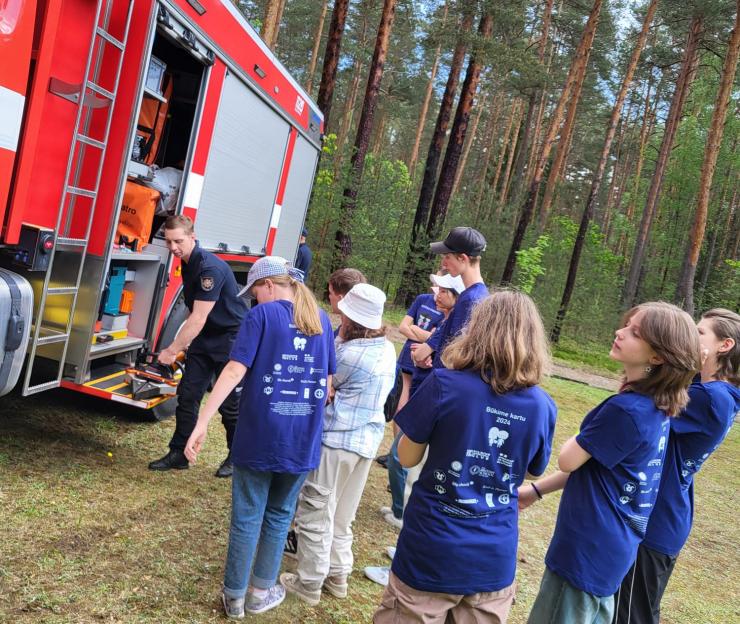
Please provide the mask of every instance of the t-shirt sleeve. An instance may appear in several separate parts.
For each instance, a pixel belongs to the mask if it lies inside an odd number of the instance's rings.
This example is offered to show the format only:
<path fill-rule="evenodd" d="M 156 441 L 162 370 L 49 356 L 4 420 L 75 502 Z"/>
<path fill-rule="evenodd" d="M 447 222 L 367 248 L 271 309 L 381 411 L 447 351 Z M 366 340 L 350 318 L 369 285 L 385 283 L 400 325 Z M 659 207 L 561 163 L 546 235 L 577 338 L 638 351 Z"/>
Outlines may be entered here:
<path fill-rule="evenodd" d="M 640 443 L 640 435 L 631 415 L 619 406 L 610 401 L 606 401 L 597 412 L 591 414 L 585 419 L 580 432 L 575 439 L 579 445 L 597 461 L 607 468 L 612 468 L 630 454 Z"/>
<path fill-rule="evenodd" d="M 218 300 L 225 281 L 225 275 L 216 268 L 207 266 L 201 269 L 198 279 L 195 283 L 194 294 L 194 300 L 199 301 L 213 302 Z"/>
<path fill-rule="evenodd" d="M 327 315 L 323 314 L 322 316 L 323 332 L 325 339 L 327 342 L 327 353 L 328 357 L 327 370 L 328 375 L 336 375 L 336 358 L 334 337 L 334 332 L 331 326 L 331 323 Z"/>
<path fill-rule="evenodd" d="M 238 332 L 231 351 L 230 359 L 239 362 L 248 368 L 252 367 L 261 341 L 265 325 L 265 320 L 264 315 L 258 306 L 249 311 L 244 319 Z"/>
<path fill-rule="evenodd" d="M 709 424 L 713 411 L 710 393 L 697 384 L 689 388 L 689 395 L 690 399 L 689 403 L 683 412 L 677 417 L 671 419 L 671 429 L 678 434 L 682 434 L 705 433 Z"/>
<path fill-rule="evenodd" d="M 411 305 L 408 309 L 406 314 L 412 318 L 415 319 L 418 310 L 421 304 L 422 300 L 422 296 L 417 296 L 414 300 Z"/>
<path fill-rule="evenodd" d="M 448 319 L 442 321 L 436 328 L 432 335 L 427 339 L 426 343 L 434 352 L 438 352 L 441 347 L 442 335 L 446 332 L 442 331 L 448 321 L 449 323 L 449 316 Z"/>
<path fill-rule="evenodd" d="M 527 471 L 532 475 L 542 475 L 546 469 L 549 462 L 552 450 L 552 443 L 556 420 L 557 412 L 557 408 L 553 401 L 548 398 L 543 401 L 543 407 L 546 411 L 546 416 L 543 420 L 542 443 L 540 447 L 528 465 Z"/>
<path fill-rule="evenodd" d="M 422 383 L 403 408 L 395 415 L 395 421 L 406 436 L 414 442 L 421 444 L 427 443 L 433 431 L 440 412 L 439 408 L 440 394 L 439 381 L 436 374 L 432 372 Z"/>

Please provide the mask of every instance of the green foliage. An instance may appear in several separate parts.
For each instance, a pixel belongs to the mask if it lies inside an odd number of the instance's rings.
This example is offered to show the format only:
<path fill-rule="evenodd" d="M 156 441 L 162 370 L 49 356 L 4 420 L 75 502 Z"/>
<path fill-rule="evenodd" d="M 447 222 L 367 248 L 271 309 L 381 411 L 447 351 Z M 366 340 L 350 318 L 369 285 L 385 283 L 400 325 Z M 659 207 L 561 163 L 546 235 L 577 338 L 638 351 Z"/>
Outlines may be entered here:
<path fill-rule="evenodd" d="M 542 263 L 543 256 L 550 243 L 550 237 L 547 235 L 541 235 L 537 240 L 534 246 L 527 249 L 523 249 L 517 252 L 517 263 L 516 282 L 519 289 L 530 295 L 538 277 L 545 274 L 546 271 Z"/>

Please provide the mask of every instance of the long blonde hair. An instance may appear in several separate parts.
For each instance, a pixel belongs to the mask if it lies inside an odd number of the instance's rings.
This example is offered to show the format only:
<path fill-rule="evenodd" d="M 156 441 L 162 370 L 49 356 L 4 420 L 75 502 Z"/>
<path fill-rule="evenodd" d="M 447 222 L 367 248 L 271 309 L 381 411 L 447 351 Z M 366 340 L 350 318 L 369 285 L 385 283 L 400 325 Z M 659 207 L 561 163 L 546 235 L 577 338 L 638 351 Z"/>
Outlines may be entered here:
<path fill-rule="evenodd" d="M 539 383 L 549 366 L 550 358 L 548 344 L 542 320 L 536 306 L 529 296 L 521 292 L 502 288 L 479 302 L 474 308 L 469 322 L 462 334 L 453 340 L 442 353 L 442 361 L 447 368 L 457 370 L 470 369 L 479 371 L 483 380 L 490 384 L 494 392 L 502 394 L 512 390 L 529 387 Z"/>
<path fill-rule="evenodd" d="M 254 285 L 263 285 L 267 279 L 271 280 L 274 284 L 290 287 L 294 294 L 293 306 L 294 322 L 299 331 L 308 336 L 319 335 L 323 333 L 323 329 L 317 301 L 311 290 L 303 283 L 286 274 L 281 275 L 275 275 L 255 281 Z"/>
<path fill-rule="evenodd" d="M 664 411 L 670 416 L 677 416 L 689 402 L 688 387 L 701 366 L 699 335 L 694 322 L 690 315 L 676 306 L 665 302 L 647 302 L 634 307 L 624 315 L 623 326 L 639 311 L 643 312 L 640 322 L 639 335 L 663 362 L 652 366 L 648 374 L 644 377 L 629 383 L 624 387 L 651 396 L 658 408 Z"/>

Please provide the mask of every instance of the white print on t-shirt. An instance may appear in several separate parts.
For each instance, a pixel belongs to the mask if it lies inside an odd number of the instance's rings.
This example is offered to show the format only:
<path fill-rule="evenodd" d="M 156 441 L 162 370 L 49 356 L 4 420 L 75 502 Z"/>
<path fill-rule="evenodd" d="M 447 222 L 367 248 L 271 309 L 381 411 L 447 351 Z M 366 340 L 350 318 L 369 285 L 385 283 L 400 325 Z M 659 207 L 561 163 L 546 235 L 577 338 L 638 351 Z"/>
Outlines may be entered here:
<path fill-rule="evenodd" d="M 271 375 L 264 375 L 263 378 L 263 382 L 267 384 L 273 383 L 272 382 L 273 379 Z"/>
<path fill-rule="evenodd" d="M 307 339 L 296 336 L 296 337 L 293 338 L 293 346 L 295 350 L 304 351 L 307 343 Z"/>
<path fill-rule="evenodd" d="M 445 482 L 446 480 L 446 476 L 444 472 L 438 469 L 434 471 L 434 475 L 435 479 L 441 482 Z"/>
<path fill-rule="evenodd" d="M 509 468 L 513 466 L 514 461 L 513 459 L 509 459 L 507 455 L 502 453 L 498 457 L 496 462 Z"/>
<path fill-rule="evenodd" d="M 648 467 L 657 467 L 661 466 L 663 460 L 659 459 L 653 459 L 648 462 Z"/>
<path fill-rule="evenodd" d="M 490 453 L 473 449 L 467 449 L 466 453 L 466 457 L 469 457 L 478 459 L 487 460 L 486 461 L 490 459 Z"/>
<path fill-rule="evenodd" d="M 315 384 L 317 383 L 316 380 L 310 379 L 301 379 L 300 382 L 302 384 Z"/>
<path fill-rule="evenodd" d="M 304 388 L 303 397 L 305 399 L 310 399 L 310 389 L 308 388 Z"/>
<path fill-rule="evenodd" d="M 282 364 L 278 363 L 275 363 L 273 369 L 274 367 L 274 371 L 278 372 L 282 370 Z"/>
<path fill-rule="evenodd" d="M 442 495 L 446 493 L 446 489 L 441 485 L 437 484 L 436 486 L 435 484 L 435 490 L 438 494 Z"/>
<path fill-rule="evenodd" d="M 298 392 L 293 390 L 280 390 L 280 394 L 285 395 L 297 396 L 298 394 Z"/>
<path fill-rule="evenodd" d="M 455 487 L 468 487 L 472 485 L 474 481 L 460 482 L 453 481 L 452 485 Z"/>
<path fill-rule="evenodd" d="M 327 386 L 326 385 L 326 379 L 324 378 L 322 378 L 319 380 L 319 384 L 323 387 Z M 312 369 L 311 368 L 312 374 L 314 369 Z"/>
<path fill-rule="evenodd" d="M 315 357 L 309 354 L 304 354 L 303 359 L 304 359 L 304 363 L 314 363 L 315 361 Z"/>
<path fill-rule="evenodd" d="M 277 379 L 278 382 L 285 383 L 293 383 L 295 379 L 295 378 L 292 377 L 287 379 L 278 377 L 280 378 Z"/>
<path fill-rule="evenodd" d="M 273 391 L 273 388 L 270 386 L 265 386 L 263 390 L 264 394 L 269 395 L 271 395 Z"/>
<path fill-rule="evenodd" d="M 282 360 L 295 361 L 299 360 L 298 359 L 298 355 L 294 354 L 282 354 L 281 357 Z"/>
<path fill-rule="evenodd" d="M 316 373 L 320 374 L 324 372 L 324 369 L 322 368 L 316 368 L 310 367 L 310 374 L 312 375 Z"/>
<path fill-rule="evenodd" d="M 474 465 L 470 467 L 469 471 L 472 476 L 477 476 L 485 479 L 495 477 L 496 473 L 489 469 L 478 465 Z"/>
<path fill-rule="evenodd" d="M 623 489 L 625 493 L 629 494 L 633 494 L 635 493 L 637 489 L 637 485 L 633 482 L 627 482 L 623 485 Z"/>
<path fill-rule="evenodd" d="M 488 492 L 485 496 L 486 504 L 491 508 L 495 507 L 495 504 L 493 498 L 493 494 Z"/>
<path fill-rule="evenodd" d="M 460 504 L 472 504 L 474 505 L 478 503 L 478 499 L 476 498 L 470 498 L 468 499 L 456 499 L 455 503 L 456 502 Z"/>
<path fill-rule="evenodd" d="M 323 399 L 325 395 L 325 391 L 320 388 L 319 388 L 314 391 L 314 395 L 316 399 Z"/>
<path fill-rule="evenodd" d="M 522 422 L 526 422 L 527 418 L 524 416 L 517 414 L 506 412 L 493 407 L 486 407 L 486 412 L 495 415 L 502 417 L 505 419 L 511 419 L 509 420 L 502 420 L 497 418 L 497 423 L 510 424 L 510 420 L 516 420 Z"/>
<path fill-rule="evenodd" d="M 662 453 L 664 451 L 666 442 L 666 436 L 661 436 L 659 442 L 658 449 L 658 453 Z"/>
<path fill-rule="evenodd" d="M 637 474 L 641 484 L 644 484 L 647 480 L 647 475 L 643 472 L 641 472 Z"/>
<path fill-rule="evenodd" d="M 501 429 L 501 430 L 496 427 L 491 427 L 488 434 L 489 444 L 491 446 L 495 445 L 499 448 L 501 448 L 506 440 L 509 438 L 509 432 L 505 430 Z"/>
<path fill-rule="evenodd" d="M 452 470 L 459 472 L 462 470 L 463 466 L 461 462 L 457 461 L 452 461 L 451 466 Z"/>
<path fill-rule="evenodd" d="M 508 505 L 510 501 L 510 499 L 509 494 L 503 494 L 498 497 L 499 502 L 504 505 Z"/>
<path fill-rule="evenodd" d="M 296 366 L 294 365 L 289 365 L 288 368 L 288 372 L 293 373 L 301 374 L 305 372 L 305 367 Z"/>

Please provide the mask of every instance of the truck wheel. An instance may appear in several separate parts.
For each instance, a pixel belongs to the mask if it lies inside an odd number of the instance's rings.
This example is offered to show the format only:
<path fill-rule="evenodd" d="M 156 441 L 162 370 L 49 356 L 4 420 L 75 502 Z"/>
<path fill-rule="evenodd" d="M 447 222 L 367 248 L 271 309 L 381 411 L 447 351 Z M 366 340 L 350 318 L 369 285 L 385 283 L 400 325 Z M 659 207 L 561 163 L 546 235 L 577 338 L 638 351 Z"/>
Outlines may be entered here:
<path fill-rule="evenodd" d="M 157 422 L 165 420 L 174 416 L 177 406 L 177 398 L 176 396 L 155 406 L 146 412 L 150 415 L 151 420 Z"/>

